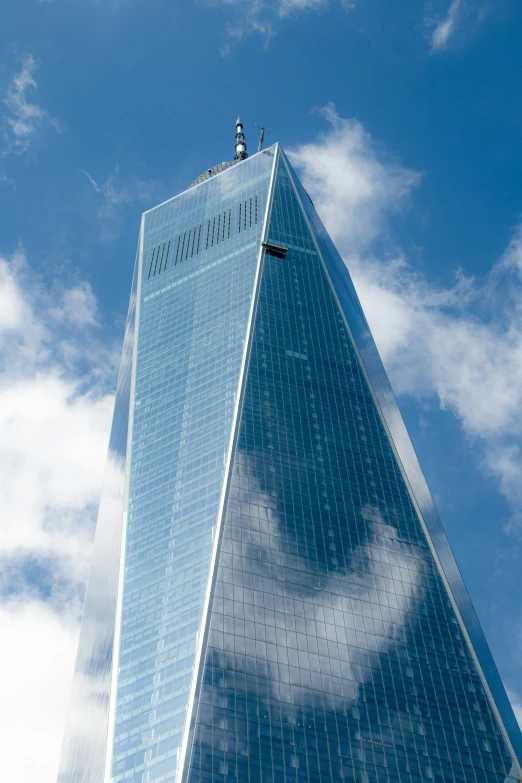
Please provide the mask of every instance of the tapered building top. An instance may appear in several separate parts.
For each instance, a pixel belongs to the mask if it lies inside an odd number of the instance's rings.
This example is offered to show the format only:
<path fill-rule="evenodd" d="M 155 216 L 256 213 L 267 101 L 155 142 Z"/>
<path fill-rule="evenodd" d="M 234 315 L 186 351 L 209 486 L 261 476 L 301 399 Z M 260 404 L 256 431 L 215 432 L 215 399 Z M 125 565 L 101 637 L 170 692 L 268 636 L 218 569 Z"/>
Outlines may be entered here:
<path fill-rule="evenodd" d="M 521 783 L 522 737 L 432 500 L 347 269 L 279 144 L 246 158 L 243 127 L 238 118 L 235 160 L 206 172 L 223 174 L 143 214 L 110 444 L 58 783 L 436 783 Z"/>

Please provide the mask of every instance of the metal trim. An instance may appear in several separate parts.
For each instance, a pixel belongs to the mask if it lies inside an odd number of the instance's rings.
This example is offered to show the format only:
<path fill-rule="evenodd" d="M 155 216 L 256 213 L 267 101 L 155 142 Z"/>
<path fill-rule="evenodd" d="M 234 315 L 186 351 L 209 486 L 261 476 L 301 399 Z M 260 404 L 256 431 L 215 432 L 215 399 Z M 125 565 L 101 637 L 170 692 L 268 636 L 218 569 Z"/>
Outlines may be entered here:
<path fill-rule="evenodd" d="M 124 577 L 127 533 L 130 472 L 132 449 L 133 425 L 134 421 L 136 372 L 137 366 L 137 352 L 141 303 L 143 253 L 145 218 L 144 212 L 141 219 L 138 255 L 135 320 L 132 361 L 128 427 L 127 440 L 122 527 L 117 602 L 116 607 L 110 694 L 104 779 L 104 783 L 110 783 L 112 777 L 111 773 L 114 742 L 115 719 L 120 651 Z"/>

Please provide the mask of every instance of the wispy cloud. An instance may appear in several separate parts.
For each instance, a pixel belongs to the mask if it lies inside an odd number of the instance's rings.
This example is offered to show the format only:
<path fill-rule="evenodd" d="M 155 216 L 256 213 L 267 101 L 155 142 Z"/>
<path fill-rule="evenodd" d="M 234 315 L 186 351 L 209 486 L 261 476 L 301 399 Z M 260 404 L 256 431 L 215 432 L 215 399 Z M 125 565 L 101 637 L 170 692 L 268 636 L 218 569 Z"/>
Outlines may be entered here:
<path fill-rule="evenodd" d="M 94 191 L 98 196 L 98 216 L 100 223 L 100 239 L 104 242 L 114 241 L 120 235 L 124 222 L 124 211 L 125 207 L 134 203 L 149 202 L 157 188 L 157 183 L 144 181 L 134 176 L 125 182 L 120 173 L 120 168 L 118 164 L 114 170 L 102 181 L 95 180 L 90 173 L 84 170 L 82 172 L 90 183 Z"/>
<path fill-rule="evenodd" d="M 214 0 L 213 4 L 228 9 L 233 12 L 228 24 L 228 32 L 230 39 L 241 40 L 253 33 L 259 34 L 263 41 L 265 49 L 269 46 L 271 40 L 276 33 L 277 27 L 277 22 L 302 12 L 323 10 L 331 5 L 331 0 Z M 348 11 L 356 4 L 351 0 L 340 0 L 341 5 Z M 221 51 L 224 56 L 230 52 L 230 45 L 226 45 Z"/>
<path fill-rule="evenodd" d="M 39 142 L 42 129 L 46 126 L 53 127 L 57 132 L 61 131 L 62 127 L 59 121 L 51 116 L 45 108 L 30 99 L 31 94 L 38 89 L 34 74 L 39 66 L 31 55 L 27 55 L 23 60 L 22 69 L 11 78 L 4 90 L 2 101 L 4 108 L 1 122 L 3 142 L 0 157 L 4 157 L 10 154 L 23 154 L 34 148 Z"/>
<path fill-rule="evenodd" d="M 329 4 L 329 0 L 279 0 L 277 11 L 278 15 L 285 16 L 295 11 L 314 10 L 325 7 Z"/>
<path fill-rule="evenodd" d="M 227 28 L 228 36 L 235 41 L 240 41 L 252 33 L 260 34 L 265 50 L 269 45 L 271 40 L 275 33 L 271 9 L 267 8 L 266 0 L 217 0 L 214 4 L 234 9 L 232 17 L 228 22 Z M 221 53 L 224 57 L 230 53 L 230 44 L 221 47 Z"/>
<path fill-rule="evenodd" d="M 431 35 L 431 45 L 433 50 L 438 51 L 446 48 L 451 37 L 454 33 L 458 23 L 461 6 L 461 0 L 453 0 L 444 19 L 437 23 Z"/>
<path fill-rule="evenodd" d="M 321 205 L 321 215 L 332 233 L 347 249 L 361 251 L 366 248 L 377 235 L 382 233 L 387 216 L 405 205 L 413 188 L 420 182 L 421 176 L 418 172 L 404 168 L 391 156 L 383 153 L 359 121 L 339 117 L 332 103 L 318 111 L 329 122 L 329 131 L 319 136 L 318 140 L 290 150 L 289 154 L 293 162 L 302 172 L 307 184 L 306 188 L 315 194 L 314 201 Z"/>
<path fill-rule="evenodd" d="M 379 150 L 359 122 L 339 118 L 331 105 L 325 111 L 331 129 L 318 140 L 290 151 L 291 158 L 299 169 L 304 183 L 349 267 L 380 351 L 397 393 L 437 401 L 440 407 L 458 418 L 467 437 L 474 439 L 481 450 L 483 471 L 497 479 L 500 490 L 512 505 L 513 515 L 506 527 L 508 533 L 522 534 L 522 317 L 522 225 L 516 228 L 503 256 L 494 262 L 488 277 L 479 282 L 456 269 L 454 285 L 447 287 L 437 286 L 412 269 L 404 255 L 391 244 L 380 256 L 375 253 L 374 240 L 377 234 L 383 239 L 389 214 L 407 200 L 409 192 L 419 181 L 419 174 L 402 167 Z"/>
<path fill-rule="evenodd" d="M 465 40 L 469 31 L 474 29 L 485 18 L 487 6 L 479 0 L 452 0 L 451 4 L 443 13 L 435 15 L 431 12 L 426 19 L 426 24 L 431 31 L 430 36 L 431 51 L 435 53 L 444 51 L 458 45 L 459 41 Z"/>
<path fill-rule="evenodd" d="M 3 644 L 0 684 L 4 707 L 0 721 L 0 732 L 11 753 L 5 759 L 5 776 L 15 783 L 34 780 L 51 783 L 55 780 L 73 664 L 83 589 L 88 570 L 95 514 L 98 503 L 112 407 L 117 352 L 99 340 L 98 307 L 89 283 L 73 280 L 65 286 L 57 280 L 47 284 L 31 271 L 21 250 L 11 258 L 0 258 L 0 503 L 2 510 L 2 534 L 0 541 L 0 634 Z M 34 752 L 26 753 L 25 740 L 30 735 Z"/>
<path fill-rule="evenodd" d="M 2 183 L 11 186 L 14 190 L 16 187 L 16 185 L 13 179 L 9 177 L 5 174 L 4 173 L 0 173 L 0 184 Z"/>

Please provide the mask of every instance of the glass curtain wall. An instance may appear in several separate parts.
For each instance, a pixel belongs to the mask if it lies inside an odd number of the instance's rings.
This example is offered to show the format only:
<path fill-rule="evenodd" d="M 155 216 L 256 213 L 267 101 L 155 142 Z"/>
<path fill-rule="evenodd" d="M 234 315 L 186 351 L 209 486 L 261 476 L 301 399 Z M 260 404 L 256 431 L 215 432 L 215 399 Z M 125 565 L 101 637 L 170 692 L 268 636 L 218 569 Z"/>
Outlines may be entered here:
<path fill-rule="evenodd" d="M 123 591 L 120 623 L 121 633 L 110 780 L 117 782 L 175 780 L 190 704 L 198 642 L 202 629 L 212 553 L 219 522 L 218 518 L 247 333 L 274 154 L 261 154 L 220 174 L 144 215 L 139 319 Z"/>
<path fill-rule="evenodd" d="M 285 257 L 265 256 L 242 416 L 218 575 L 189 783 L 248 781 L 327 783 L 343 780 L 370 783 L 420 783 L 428 780 L 485 783 L 516 781 L 513 757 L 486 691 L 408 488 L 322 258 L 328 250 L 323 243 L 320 257 L 290 171 L 282 154 L 278 165 L 268 241 L 289 249 Z M 353 290 L 349 291 L 348 307 L 358 307 Z"/>
<path fill-rule="evenodd" d="M 58 783 L 372 783 L 517 783 L 522 738 L 414 453 L 347 270 L 280 147 L 276 145 L 209 178 L 143 215 L 104 489 Z"/>

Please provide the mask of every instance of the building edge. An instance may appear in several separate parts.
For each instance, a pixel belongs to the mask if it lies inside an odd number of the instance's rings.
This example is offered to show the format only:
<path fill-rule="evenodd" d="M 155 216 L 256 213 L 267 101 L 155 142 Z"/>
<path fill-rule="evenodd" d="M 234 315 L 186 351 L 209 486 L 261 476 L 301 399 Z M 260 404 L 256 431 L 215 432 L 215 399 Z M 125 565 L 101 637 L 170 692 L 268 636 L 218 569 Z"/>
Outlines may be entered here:
<path fill-rule="evenodd" d="M 193 746 L 193 741 L 199 706 L 199 699 L 203 675 L 213 601 L 221 551 L 221 546 L 226 515 L 233 463 L 237 444 L 252 344 L 253 334 L 263 268 L 264 252 L 263 243 L 267 238 L 278 161 L 280 156 L 280 145 L 276 144 L 257 154 L 273 154 L 273 162 L 260 241 L 250 309 L 245 336 L 245 341 L 237 389 L 237 397 L 235 405 L 217 520 L 203 612 L 199 633 L 193 676 L 187 711 L 187 715 L 176 779 L 176 783 L 188 783 Z"/>
<path fill-rule="evenodd" d="M 107 751 L 109 712 L 112 682 L 112 668 L 107 678 L 110 683 L 106 689 L 99 691 L 100 682 L 93 691 L 94 697 L 104 706 L 97 708 L 96 729 L 102 720 L 105 726 L 98 736 L 104 747 L 95 746 L 88 724 L 79 732 L 74 720 L 74 713 L 89 694 L 81 681 L 93 676 L 93 672 L 103 675 L 103 669 L 97 670 L 93 660 L 98 653 L 98 664 L 107 657 L 104 653 L 109 645 L 111 661 L 114 654 L 116 607 L 118 596 L 117 579 L 105 580 L 103 589 L 97 582 L 98 571 L 104 558 L 115 548 L 120 553 L 125 489 L 115 499 L 114 492 L 118 489 L 111 474 L 116 462 L 115 455 L 119 457 L 121 473 L 125 474 L 127 467 L 127 431 L 125 435 L 125 447 L 118 439 L 118 431 L 125 405 L 126 387 L 130 396 L 132 361 L 129 357 L 134 354 L 134 337 L 136 327 L 138 244 L 121 358 L 112 423 L 99 508 L 90 570 L 86 591 L 77 654 L 71 687 L 63 741 L 57 776 L 58 783 L 98 783 L 103 775 Z M 96 625 L 101 625 L 99 614 L 105 610 L 112 618 L 110 631 L 103 636 L 96 636 Z M 79 769 L 77 755 L 81 748 L 86 755 L 80 759 L 86 764 Z M 112 502 L 122 506 L 118 510 L 105 508 Z M 114 610 L 106 606 L 114 601 Z M 92 747 L 86 748 L 86 736 Z M 107 575 L 106 568 L 102 568 L 103 576 Z"/>
<path fill-rule="evenodd" d="M 135 273 L 137 277 L 135 315 L 135 324 L 134 328 L 130 388 L 129 421 L 127 436 L 125 484 L 123 503 L 122 527 L 118 579 L 118 590 L 115 617 L 114 643 L 111 676 L 111 687 L 109 703 L 106 753 L 104 775 L 104 783 L 110 783 L 114 740 L 115 716 L 121 636 L 121 621 L 123 602 L 123 591 L 127 534 L 130 476 L 130 470 L 132 455 L 132 444 L 134 420 L 138 336 L 140 319 L 140 307 L 142 280 L 144 226 L 145 218 L 142 214 L 139 237 L 137 260 Z"/>

